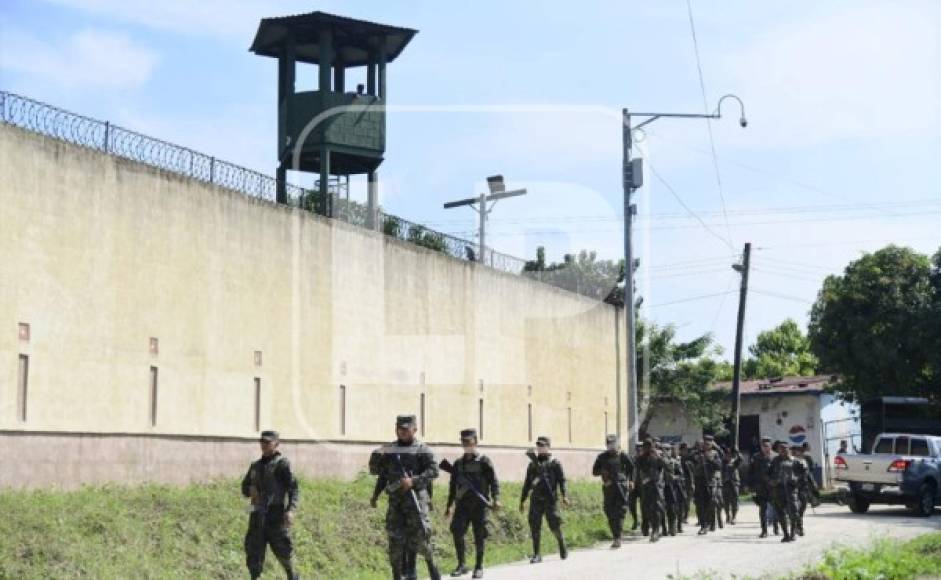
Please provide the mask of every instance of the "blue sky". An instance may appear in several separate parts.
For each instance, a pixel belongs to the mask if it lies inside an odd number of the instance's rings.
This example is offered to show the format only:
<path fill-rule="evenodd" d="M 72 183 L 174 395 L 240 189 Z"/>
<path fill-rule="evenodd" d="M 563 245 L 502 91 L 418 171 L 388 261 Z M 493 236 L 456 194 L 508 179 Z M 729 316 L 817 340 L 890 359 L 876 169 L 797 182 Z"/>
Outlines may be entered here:
<path fill-rule="evenodd" d="M 442 202 L 480 192 L 485 175 L 504 173 L 511 185 L 528 187 L 528 196 L 500 202 L 492 216 L 488 246 L 526 258 L 544 244 L 551 260 L 584 248 L 610 259 L 622 255 L 619 110 L 695 112 L 705 111 L 686 1 L 486 2 L 445 4 L 438 2 L 312 2 L 56 0 L 4 0 L 0 11 L 0 87 L 190 147 L 269 173 L 274 173 L 276 62 L 247 52 L 260 17 L 323 10 L 421 30 L 389 71 L 390 105 L 410 108 L 390 115 L 386 162 L 381 169 L 383 207 L 390 212 L 465 237 L 473 237 L 475 215 L 469 210 L 442 210 Z M 712 123 L 719 179 L 716 175 L 706 122 L 661 120 L 652 125 L 635 153 L 648 159 L 647 186 L 638 193 L 640 278 L 647 317 L 677 325 L 683 338 L 711 331 L 730 354 L 734 333 L 737 277 L 729 266 L 747 240 L 755 247 L 746 332 L 748 338 L 790 316 L 803 323 L 824 275 L 840 271 L 848 261 L 893 241 L 929 254 L 941 246 L 941 193 L 935 173 L 941 152 L 941 6 L 933 1 L 795 1 L 784 3 L 691 0 L 708 109 L 725 93 L 735 93 L 745 101 L 750 124 L 742 131 L 732 102 L 725 119 Z M 314 86 L 316 67 L 299 69 L 299 88 Z"/>

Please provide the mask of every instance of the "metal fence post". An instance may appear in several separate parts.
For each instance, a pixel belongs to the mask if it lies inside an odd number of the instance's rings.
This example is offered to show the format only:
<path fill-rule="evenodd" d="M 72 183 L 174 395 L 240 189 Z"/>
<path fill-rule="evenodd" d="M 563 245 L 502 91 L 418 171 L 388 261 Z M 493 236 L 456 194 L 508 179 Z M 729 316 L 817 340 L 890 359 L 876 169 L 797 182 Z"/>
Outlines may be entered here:
<path fill-rule="evenodd" d="M 7 93 L 0 90 L 0 121 L 6 124 L 6 101 Z"/>
<path fill-rule="evenodd" d="M 210 161 L 210 172 L 209 181 L 210 183 L 214 183 L 215 158 L 211 156 Z"/>
<path fill-rule="evenodd" d="M 110 152 L 110 122 L 106 121 L 105 123 L 104 138 L 103 149 L 106 153 Z"/>

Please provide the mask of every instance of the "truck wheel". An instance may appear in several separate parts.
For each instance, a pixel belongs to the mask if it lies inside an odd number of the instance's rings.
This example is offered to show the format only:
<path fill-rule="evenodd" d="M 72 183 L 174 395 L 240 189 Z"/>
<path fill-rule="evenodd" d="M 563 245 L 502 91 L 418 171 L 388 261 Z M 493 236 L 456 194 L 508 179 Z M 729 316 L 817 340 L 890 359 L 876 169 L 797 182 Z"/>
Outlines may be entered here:
<path fill-rule="evenodd" d="M 853 513 L 860 514 L 866 513 L 870 506 L 870 502 L 856 494 L 849 494 L 848 506 Z"/>
<path fill-rule="evenodd" d="M 925 482 L 919 489 L 917 500 L 917 502 L 914 507 L 914 514 L 923 517 L 928 517 L 933 513 L 936 495 L 935 485 Z"/>

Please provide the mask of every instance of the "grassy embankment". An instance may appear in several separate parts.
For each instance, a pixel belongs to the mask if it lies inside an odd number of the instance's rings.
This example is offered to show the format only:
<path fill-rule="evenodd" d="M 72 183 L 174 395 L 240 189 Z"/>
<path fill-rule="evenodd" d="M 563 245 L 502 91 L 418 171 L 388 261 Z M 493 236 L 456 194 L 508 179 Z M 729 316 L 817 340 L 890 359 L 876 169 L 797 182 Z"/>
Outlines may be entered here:
<path fill-rule="evenodd" d="M 0 579 L 65 578 L 236 578 L 246 576 L 242 544 L 247 519 L 237 480 L 182 487 L 151 485 L 132 487 L 89 487 L 74 491 L 0 491 Z M 364 476 L 353 483 L 327 480 L 301 480 L 301 505 L 294 536 L 300 571 L 305 578 L 388 578 L 383 521 L 385 499 L 376 510 L 368 507 L 373 480 Z M 564 510 L 566 536 L 572 547 L 588 546 L 608 539 L 607 527 L 600 507 L 600 490 L 597 482 L 572 482 L 570 493 L 572 505 Z M 517 512 L 520 484 L 504 484 L 505 509 L 494 517 L 486 564 L 519 560 L 531 551 L 525 516 Z M 447 479 L 445 475 L 435 488 L 434 510 L 435 546 L 441 568 L 448 573 L 455 564 L 452 542 L 444 518 Z M 264 578 L 284 577 L 270 551 Z M 556 552 L 554 538 L 545 532 L 543 542 L 544 553 Z"/>
<path fill-rule="evenodd" d="M 880 540 L 867 549 L 843 549 L 832 551 L 825 556 L 822 562 L 799 575 L 800 580 L 877 580 L 905 580 L 917 578 L 941 578 L 941 532 L 933 532 L 906 542 L 887 540 Z"/>

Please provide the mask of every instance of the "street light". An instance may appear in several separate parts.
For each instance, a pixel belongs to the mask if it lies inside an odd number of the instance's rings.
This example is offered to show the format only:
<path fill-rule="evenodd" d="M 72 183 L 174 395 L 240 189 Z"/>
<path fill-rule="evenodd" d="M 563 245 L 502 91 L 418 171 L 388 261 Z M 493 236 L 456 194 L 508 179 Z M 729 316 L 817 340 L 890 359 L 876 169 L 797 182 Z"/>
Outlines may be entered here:
<path fill-rule="evenodd" d="M 443 208 L 448 209 L 463 206 L 469 206 L 479 214 L 479 254 L 476 261 L 484 264 L 485 256 L 485 235 L 487 218 L 498 200 L 510 197 L 524 195 L 528 192 L 525 188 L 516 190 L 506 191 L 503 175 L 494 175 L 486 178 L 490 194 L 481 194 L 475 197 L 444 203 Z M 488 201 L 494 202 L 488 207 Z"/>
<path fill-rule="evenodd" d="M 733 94 L 726 94 L 720 98 L 713 113 L 630 113 L 626 108 L 622 110 L 622 136 L 623 144 L 622 181 L 624 193 L 624 216 L 625 274 L 624 301 L 627 323 L 627 347 L 628 391 L 627 395 L 629 432 L 629 444 L 637 444 L 638 432 L 638 386 L 637 381 L 635 328 L 636 324 L 634 308 L 634 268 L 628 266 L 634 264 L 632 241 L 632 225 L 633 217 L 636 213 L 636 205 L 631 203 L 631 195 L 643 184 L 641 159 L 632 159 L 631 155 L 633 130 L 641 128 L 661 118 L 710 119 L 720 119 L 722 115 L 722 105 L 728 98 L 738 102 L 740 109 L 739 123 L 742 128 L 748 127 L 744 104 L 740 98 Z M 632 118 L 643 118 L 643 122 L 632 128 Z"/>

